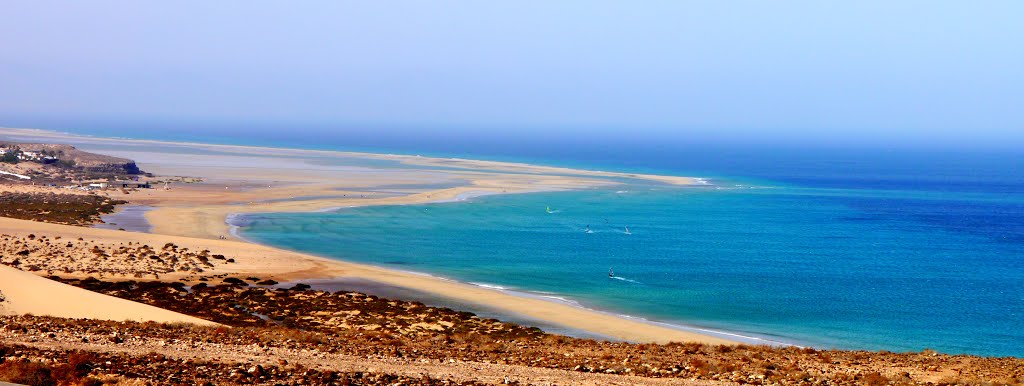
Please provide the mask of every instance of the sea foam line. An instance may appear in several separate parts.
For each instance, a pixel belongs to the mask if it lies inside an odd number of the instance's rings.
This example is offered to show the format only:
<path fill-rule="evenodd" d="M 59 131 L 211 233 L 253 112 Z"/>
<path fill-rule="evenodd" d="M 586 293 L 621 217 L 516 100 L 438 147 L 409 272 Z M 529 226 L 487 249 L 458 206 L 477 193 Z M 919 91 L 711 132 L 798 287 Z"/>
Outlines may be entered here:
<path fill-rule="evenodd" d="M 673 323 L 657 321 L 637 316 L 598 309 L 586 306 L 579 302 L 569 298 L 548 293 L 510 289 L 502 286 L 484 283 L 470 282 L 461 282 L 457 280 L 426 274 L 431 277 L 447 281 L 462 283 L 500 292 L 509 295 L 546 301 L 565 305 L 598 313 L 617 317 L 642 323 L 654 325 L 680 331 L 693 332 L 714 336 L 727 338 L 749 344 L 762 344 L 774 346 L 785 346 L 804 347 L 791 343 L 785 342 L 723 330 Z M 565 326 L 573 330 L 572 326 Z"/>

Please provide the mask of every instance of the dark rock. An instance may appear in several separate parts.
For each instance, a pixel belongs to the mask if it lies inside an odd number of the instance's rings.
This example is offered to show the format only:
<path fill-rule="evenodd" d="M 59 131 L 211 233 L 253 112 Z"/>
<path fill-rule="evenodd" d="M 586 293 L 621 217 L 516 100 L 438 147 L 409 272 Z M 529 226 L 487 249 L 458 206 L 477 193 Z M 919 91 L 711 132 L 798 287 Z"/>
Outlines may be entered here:
<path fill-rule="evenodd" d="M 237 278 L 230 277 L 228 278 L 223 279 L 223 282 L 230 284 L 244 286 L 249 286 L 247 285 L 249 284 L 242 280 Z"/>

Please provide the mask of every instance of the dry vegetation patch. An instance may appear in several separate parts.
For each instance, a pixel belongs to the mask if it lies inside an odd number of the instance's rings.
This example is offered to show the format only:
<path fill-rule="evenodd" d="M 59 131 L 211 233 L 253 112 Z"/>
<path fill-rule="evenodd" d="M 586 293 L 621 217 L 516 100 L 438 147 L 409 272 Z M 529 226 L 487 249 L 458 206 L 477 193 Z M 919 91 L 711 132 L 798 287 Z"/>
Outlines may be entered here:
<path fill-rule="evenodd" d="M 89 194 L 45 193 L 23 192 L 0 192 L 0 216 L 37 221 L 81 226 L 94 224 L 100 222 L 100 215 L 114 212 L 116 205 L 124 204 L 128 201 L 110 199 L 101 195 Z"/>
<path fill-rule="evenodd" d="M 152 246 L 135 242 L 103 243 L 90 240 L 30 235 L 24 237 L 5 235 L 0 235 L 0 263 L 28 271 L 73 276 L 105 276 L 159 279 L 161 275 L 174 273 L 185 274 L 196 274 L 207 273 L 231 264 L 235 261 L 206 250 L 194 251 L 169 243 L 162 246 Z"/>

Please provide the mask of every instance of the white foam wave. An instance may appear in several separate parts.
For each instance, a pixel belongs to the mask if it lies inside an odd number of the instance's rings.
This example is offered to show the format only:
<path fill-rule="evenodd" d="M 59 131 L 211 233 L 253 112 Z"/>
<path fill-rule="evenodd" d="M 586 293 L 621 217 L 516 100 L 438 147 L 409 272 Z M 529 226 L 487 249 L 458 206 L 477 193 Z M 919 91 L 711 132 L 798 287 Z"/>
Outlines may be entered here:
<path fill-rule="evenodd" d="M 228 231 L 230 235 L 237 239 L 249 242 L 256 243 L 243 237 L 239 234 L 240 227 L 238 219 L 242 214 L 236 213 L 229 213 L 225 218 L 225 222 L 229 227 Z"/>
<path fill-rule="evenodd" d="M 470 282 L 470 284 L 484 288 L 498 290 L 507 290 L 508 288 L 496 285 L 483 283 L 474 282 Z"/>
<path fill-rule="evenodd" d="M 643 284 L 640 282 L 635 280 L 617 276 L 612 276 L 611 279 L 613 279 L 628 282 L 638 284 Z"/>

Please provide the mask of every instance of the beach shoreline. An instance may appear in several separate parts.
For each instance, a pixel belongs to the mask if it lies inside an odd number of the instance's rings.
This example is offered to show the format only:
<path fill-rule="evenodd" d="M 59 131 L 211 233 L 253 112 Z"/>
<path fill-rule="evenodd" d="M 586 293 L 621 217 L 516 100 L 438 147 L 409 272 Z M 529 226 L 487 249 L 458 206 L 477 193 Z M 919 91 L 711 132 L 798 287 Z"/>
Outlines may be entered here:
<path fill-rule="evenodd" d="M 428 278 L 434 280 L 491 291 L 519 298 L 555 304 L 602 315 L 691 334 L 705 335 L 727 341 L 711 344 L 738 344 L 805 347 L 803 343 L 714 328 L 677 322 L 660 321 L 591 306 L 569 298 L 564 295 L 532 291 L 528 289 L 514 289 L 497 285 L 455 279 L 442 274 L 400 269 L 371 263 L 353 262 L 337 258 L 312 254 L 329 262 L 336 261 L 367 266 L 382 270 Z M 531 316 L 514 310 L 509 310 L 473 300 L 445 296 L 427 289 L 371 279 L 366 277 L 345 275 L 333 277 L 320 277 L 295 280 L 278 285 L 284 287 L 300 283 L 312 285 L 313 289 L 331 289 L 337 283 L 365 282 L 364 284 L 344 287 L 346 289 L 384 297 L 396 297 L 394 292 L 375 290 L 375 287 L 391 287 L 396 290 L 415 294 L 398 296 L 402 299 L 420 301 L 432 306 L 460 309 L 470 309 L 474 312 L 481 310 L 490 317 L 522 324 L 556 328 L 555 332 L 576 337 L 606 339 L 611 338 L 638 343 L 647 342 L 600 334 L 574 325 Z M 233 224 L 231 232 L 234 237 L 244 242 L 276 248 L 289 249 L 258 242 L 239 233 L 244 226 Z M 232 214 L 231 218 L 236 219 L 249 214 Z M 294 253 L 308 253 L 293 249 Z"/>
<path fill-rule="evenodd" d="M 0 129 L 0 136 L 34 136 L 61 143 L 101 142 L 109 148 L 97 150 L 136 160 L 143 170 L 152 171 L 158 176 L 185 176 L 203 178 L 203 183 L 177 184 L 171 189 L 152 188 L 128 193 L 111 192 L 112 197 L 151 207 L 144 215 L 153 229 L 145 233 L 74 227 L 0 219 L 0 232 L 25 235 L 32 232 L 68 238 L 86 237 L 115 242 L 131 241 L 159 245 L 167 241 L 196 250 L 205 249 L 226 251 L 240 262 L 223 274 L 260 276 L 280 281 L 297 281 L 315 279 L 358 278 L 424 292 L 451 299 L 495 307 L 502 311 L 625 341 L 640 342 L 698 342 L 712 344 L 752 343 L 705 332 L 671 328 L 651 322 L 534 297 L 521 296 L 444 278 L 350 262 L 285 250 L 242 240 L 233 235 L 227 218 L 241 214 L 284 212 L 308 212 L 350 206 L 401 205 L 464 200 L 469 196 L 567 190 L 612 186 L 619 183 L 609 179 L 622 178 L 677 185 L 704 185 L 703 179 L 579 170 L 502 162 L 308 150 L 263 148 L 74 136 L 45 131 Z M 376 197 L 355 193 L 360 188 L 430 180 L 434 178 L 467 181 L 467 185 L 418 192 L 396 197 Z M 317 166 L 306 158 L 309 154 L 398 159 L 403 167 L 380 169 L 345 165 L 337 167 Z M 117 150 L 116 146 L 187 147 L 201 154 L 182 158 L 171 151 L 161 153 L 159 147 L 142 152 L 137 149 Z M 321 195 L 336 198 L 295 200 L 289 198 Z M 206 155 L 202 151 L 211 149 L 237 153 Z M 180 280 L 187 275 L 165 275 L 161 280 Z"/>

